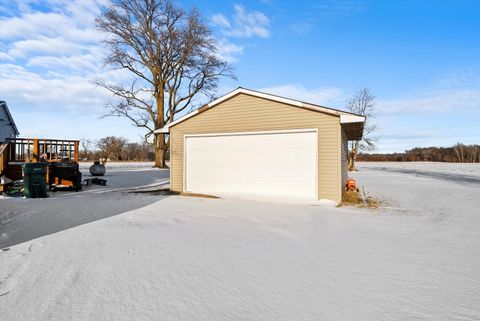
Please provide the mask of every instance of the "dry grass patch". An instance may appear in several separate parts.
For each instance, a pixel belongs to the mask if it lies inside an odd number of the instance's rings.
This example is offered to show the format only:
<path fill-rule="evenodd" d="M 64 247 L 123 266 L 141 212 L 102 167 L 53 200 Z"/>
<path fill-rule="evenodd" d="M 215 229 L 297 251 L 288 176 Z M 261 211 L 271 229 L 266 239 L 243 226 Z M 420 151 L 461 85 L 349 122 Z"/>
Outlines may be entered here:
<path fill-rule="evenodd" d="M 378 200 L 370 196 L 366 196 L 364 199 L 361 194 L 361 193 L 354 191 L 346 191 L 343 196 L 342 201 L 339 205 L 340 206 L 353 206 L 357 207 L 373 209 L 377 209 L 380 207 L 382 203 Z"/>

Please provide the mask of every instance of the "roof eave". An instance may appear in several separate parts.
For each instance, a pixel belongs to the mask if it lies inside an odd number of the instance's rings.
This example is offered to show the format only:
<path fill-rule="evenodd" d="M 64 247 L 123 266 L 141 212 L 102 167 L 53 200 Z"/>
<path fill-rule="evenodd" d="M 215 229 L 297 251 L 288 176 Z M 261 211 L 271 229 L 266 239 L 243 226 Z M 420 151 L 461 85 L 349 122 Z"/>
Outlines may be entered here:
<path fill-rule="evenodd" d="M 340 115 L 340 122 L 341 124 L 354 123 L 364 123 L 366 119 L 366 117 L 365 116 L 357 115 Z"/>
<path fill-rule="evenodd" d="M 363 122 L 347 122 L 341 123 L 342 128 L 343 128 L 346 135 L 347 140 L 350 141 L 358 141 L 362 140 L 363 137 L 364 127 L 365 122 L 361 121 Z"/>
<path fill-rule="evenodd" d="M 15 131 L 17 137 L 20 134 L 13 118 L 5 101 L 0 101 L 1 105 L 3 105 L 7 115 L 9 117 L 10 123 L 13 127 Z"/>
<path fill-rule="evenodd" d="M 347 112 L 312 104 L 296 100 L 278 96 L 239 87 L 223 96 L 218 98 L 204 106 L 190 113 L 183 116 L 159 129 L 155 130 L 154 133 L 159 134 L 168 134 L 171 127 L 190 118 L 223 102 L 239 94 L 244 94 L 278 102 L 298 107 L 339 117 L 341 123 L 358 122 L 365 122 L 365 117 Z"/>

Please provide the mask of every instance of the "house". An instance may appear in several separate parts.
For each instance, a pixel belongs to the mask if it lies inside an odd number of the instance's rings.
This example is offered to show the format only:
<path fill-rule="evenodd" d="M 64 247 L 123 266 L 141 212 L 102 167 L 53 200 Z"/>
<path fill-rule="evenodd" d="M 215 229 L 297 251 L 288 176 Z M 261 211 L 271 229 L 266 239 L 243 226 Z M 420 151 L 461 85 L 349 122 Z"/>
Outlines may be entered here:
<path fill-rule="evenodd" d="M 5 101 L 0 101 L 0 144 L 5 143 L 7 139 L 12 138 L 14 138 L 19 135 L 19 133 L 12 116 L 9 110 L 7 105 Z"/>
<path fill-rule="evenodd" d="M 220 195 L 245 193 L 270 196 L 303 198 L 310 200 L 330 200 L 340 203 L 347 178 L 347 167 L 348 141 L 362 139 L 365 117 L 330 108 L 242 88 L 239 88 L 157 130 L 156 133 L 170 134 L 170 182 L 172 191 Z"/>

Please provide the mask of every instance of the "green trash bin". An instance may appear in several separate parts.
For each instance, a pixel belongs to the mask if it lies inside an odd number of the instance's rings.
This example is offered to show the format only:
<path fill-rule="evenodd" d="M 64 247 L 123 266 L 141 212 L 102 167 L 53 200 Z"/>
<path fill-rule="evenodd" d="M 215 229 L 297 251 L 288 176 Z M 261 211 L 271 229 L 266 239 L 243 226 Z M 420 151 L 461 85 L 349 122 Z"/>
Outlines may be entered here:
<path fill-rule="evenodd" d="M 27 198 L 43 198 L 47 197 L 46 179 L 47 163 L 43 162 L 36 163 L 27 163 L 23 164 L 22 169 L 23 177 L 24 193 Z"/>

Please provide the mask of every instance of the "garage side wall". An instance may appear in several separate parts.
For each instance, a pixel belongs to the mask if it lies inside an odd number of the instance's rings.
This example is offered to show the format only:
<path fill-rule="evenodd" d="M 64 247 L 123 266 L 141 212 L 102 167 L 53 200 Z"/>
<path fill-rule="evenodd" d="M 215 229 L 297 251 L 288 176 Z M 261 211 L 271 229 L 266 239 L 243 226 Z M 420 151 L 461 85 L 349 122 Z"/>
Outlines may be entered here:
<path fill-rule="evenodd" d="M 345 189 L 346 182 L 348 178 L 348 142 L 346 134 L 344 129 L 342 127 L 341 130 L 341 168 L 342 196 Z"/>
<path fill-rule="evenodd" d="M 318 128 L 318 199 L 328 199 L 339 202 L 341 197 L 341 153 L 339 144 L 342 140 L 341 135 L 341 128 L 338 117 L 308 110 L 244 94 L 240 94 L 204 112 L 174 126 L 170 130 L 171 147 L 170 156 L 170 170 L 171 190 L 179 192 L 184 191 L 184 136 L 190 134 L 222 133 L 256 131 L 263 131 Z"/>

